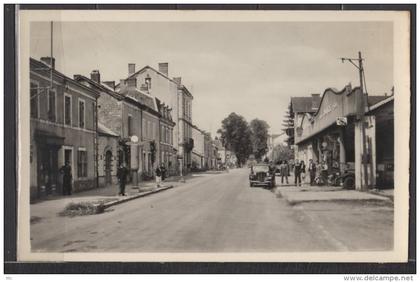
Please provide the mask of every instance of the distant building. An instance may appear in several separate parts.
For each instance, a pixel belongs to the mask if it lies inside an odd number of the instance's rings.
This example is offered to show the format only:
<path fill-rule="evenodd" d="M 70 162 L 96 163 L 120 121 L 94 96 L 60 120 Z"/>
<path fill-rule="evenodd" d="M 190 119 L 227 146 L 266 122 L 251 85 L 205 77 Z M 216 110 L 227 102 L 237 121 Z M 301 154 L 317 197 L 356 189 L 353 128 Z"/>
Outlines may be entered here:
<path fill-rule="evenodd" d="M 192 150 L 192 159 L 191 164 L 192 164 L 191 168 L 194 169 L 204 169 L 205 165 L 205 135 L 203 131 L 201 130 L 196 126 L 192 126 L 192 137 L 194 141 L 194 146 Z"/>
<path fill-rule="evenodd" d="M 172 109 L 166 105 L 156 98 L 156 102 L 160 116 L 159 122 L 160 134 L 160 164 L 164 166 L 169 174 L 170 175 L 176 175 L 178 171 L 176 166 L 177 160 L 177 149 L 174 145 L 173 140 L 173 131 L 176 124 L 172 118 Z"/>
<path fill-rule="evenodd" d="M 73 182 L 72 188 L 74 192 L 90 189 L 96 187 L 96 165 L 95 158 L 96 136 L 96 101 L 98 93 L 70 78 L 55 69 L 55 58 L 45 57 L 40 61 L 30 58 L 30 190 L 31 199 L 39 198 L 51 194 L 63 194 L 62 175 L 58 170 L 68 161 L 72 168 Z"/>

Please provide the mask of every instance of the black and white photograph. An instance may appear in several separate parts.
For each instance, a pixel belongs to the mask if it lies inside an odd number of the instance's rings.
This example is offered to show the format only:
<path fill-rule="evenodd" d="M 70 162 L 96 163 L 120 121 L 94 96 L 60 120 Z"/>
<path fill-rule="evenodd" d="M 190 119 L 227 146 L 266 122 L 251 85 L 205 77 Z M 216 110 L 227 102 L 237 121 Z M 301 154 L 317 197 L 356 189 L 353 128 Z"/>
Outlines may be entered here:
<path fill-rule="evenodd" d="M 409 13 L 393 11 L 118 11 L 20 10 L 19 61 L 19 224 L 18 257 L 30 261 L 234 261 L 407 262 L 408 245 L 409 155 L 410 122 Z"/>

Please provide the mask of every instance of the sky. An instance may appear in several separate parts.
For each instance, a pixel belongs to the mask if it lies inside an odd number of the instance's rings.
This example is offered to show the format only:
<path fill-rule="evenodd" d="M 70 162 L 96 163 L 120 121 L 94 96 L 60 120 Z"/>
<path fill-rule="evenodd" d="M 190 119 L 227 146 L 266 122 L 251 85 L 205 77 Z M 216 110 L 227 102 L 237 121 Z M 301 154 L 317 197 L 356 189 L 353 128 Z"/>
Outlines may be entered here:
<path fill-rule="evenodd" d="M 313 93 L 323 93 L 326 88 L 332 87 L 340 90 L 349 83 L 354 87 L 359 85 L 358 70 L 348 62 L 342 63 L 340 57 L 356 58 L 360 50 L 365 59 L 364 64 L 368 95 L 383 95 L 393 87 L 393 27 L 391 22 L 119 22 L 54 22 L 54 56 L 56 60 L 56 69 L 70 77 L 77 73 L 88 76 L 93 69 L 100 69 L 101 80 L 119 80 L 127 77 L 129 63 L 136 63 L 136 70 L 147 65 L 157 68 L 159 62 L 169 62 L 169 77 L 182 77 L 183 84 L 193 93 L 193 123 L 215 136 L 222 120 L 232 112 L 242 115 L 248 122 L 255 118 L 262 119 L 268 122 L 271 133 L 281 133 L 285 112 L 292 96 L 309 96 Z M 30 54 L 35 59 L 50 55 L 50 22 L 31 23 Z"/>

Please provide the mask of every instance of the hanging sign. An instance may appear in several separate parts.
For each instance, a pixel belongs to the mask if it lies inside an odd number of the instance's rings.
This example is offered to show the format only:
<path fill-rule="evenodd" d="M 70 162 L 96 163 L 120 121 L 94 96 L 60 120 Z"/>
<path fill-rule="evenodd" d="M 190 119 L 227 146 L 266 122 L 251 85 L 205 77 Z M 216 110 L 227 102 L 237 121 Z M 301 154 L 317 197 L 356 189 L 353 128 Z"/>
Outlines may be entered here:
<path fill-rule="evenodd" d="M 337 125 L 340 126 L 346 126 L 347 124 L 347 117 L 337 117 L 336 122 Z"/>

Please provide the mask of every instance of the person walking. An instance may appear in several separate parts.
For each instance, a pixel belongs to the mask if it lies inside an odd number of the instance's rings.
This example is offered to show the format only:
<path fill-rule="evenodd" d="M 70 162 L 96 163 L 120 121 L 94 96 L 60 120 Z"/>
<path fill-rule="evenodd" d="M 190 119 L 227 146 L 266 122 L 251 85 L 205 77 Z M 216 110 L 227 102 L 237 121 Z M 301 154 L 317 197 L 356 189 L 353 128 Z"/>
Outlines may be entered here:
<path fill-rule="evenodd" d="M 306 166 L 304 161 L 302 160 L 300 163 L 301 178 L 301 182 L 305 182 L 306 184 Z"/>
<path fill-rule="evenodd" d="M 317 171 L 316 167 L 316 163 L 311 159 L 309 161 L 308 169 L 310 177 L 310 186 L 313 186 L 315 183 L 316 169 Z"/>
<path fill-rule="evenodd" d="M 295 178 L 294 182 L 296 186 L 301 186 L 301 164 L 297 159 L 294 166 L 294 174 Z"/>
<path fill-rule="evenodd" d="M 117 177 L 119 181 L 119 194 L 117 194 L 123 196 L 127 195 L 125 193 L 126 179 L 128 174 L 128 170 L 125 163 L 122 163 L 118 169 L 117 172 Z"/>
<path fill-rule="evenodd" d="M 281 177 L 281 181 L 282 185 L 283 183 L 284 178 L 287 185 L 288 184 L 289 168 L 287 161 L 282 161 L 280 165 L 280 173 Z"/>
<path fill-rule="evenodd" d="M 162 172 L 159 166 L 158 166 L 155 171 L 156 184 L 156 188 L 160 188 L 161 186 Z"/>
<path fill-rule="evenodd" d="M 72 193 L 72 168 L 69 163 L 69 161 L 66 161 L 64 166 L 61 167 L 59 171 L 63 174 L 63 195 L 71 195 Z"/>

